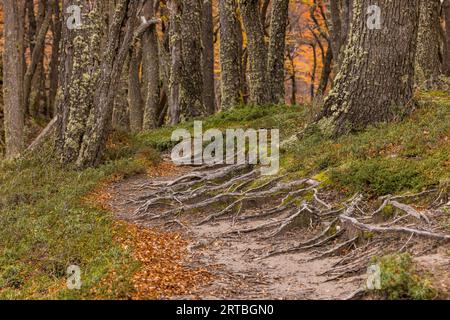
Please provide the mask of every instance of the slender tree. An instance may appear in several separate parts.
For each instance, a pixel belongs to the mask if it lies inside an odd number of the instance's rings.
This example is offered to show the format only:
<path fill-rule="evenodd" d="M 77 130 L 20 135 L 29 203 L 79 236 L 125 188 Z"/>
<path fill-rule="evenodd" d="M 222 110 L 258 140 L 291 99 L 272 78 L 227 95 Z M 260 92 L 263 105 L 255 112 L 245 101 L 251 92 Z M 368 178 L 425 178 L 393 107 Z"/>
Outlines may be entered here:
<path fill-rule="evenodd" d="M 396 1 L 384 0 L 377 1 L 381 11 L 381 31 L 377 28 L 369 28 L 368 18 L 379 18 L 366 15 L 373 1 L 368 0 L 353 0 L 353 17 L 349 40 L 341 68 L 335 80 L 335 86 L 325 101 L 323 111 L 318 118 L 318 124 L 324 133 L 332 135 L 341 135 L 351 131 L 361 129 L 370 124 L 387 121 L 393 121 L 409 111 L 413 95 L 414 69 L 420 0 L 400 0 Z"/>
<path fill-rule="evenodd" d="M 169 36 L 170 42 L 169 46 L 170 48 L 170 65 L 169 94 L 168 100 L 169 106 L 169 112 L 170 124 L 177 124 L 180 120 L 180 89 L 182 72 L 181 33 L 181 26 L 180 26 L 182 10 L 182 5 L 180 0 L 169 0 L 168 5 L 170 21 L 170 27 Z"/>
<path fill-rule="evenodd" d="M 3 70 L 3 89 L 4 111 L 5 141 L 6 139 L 6 158 L 12 158 L 18 156 L 23 149 L 24 145 L 24 113 L 25 109 L 24 102 L 23 86 L 24 63 L 24 15 L 23 17 L 25 3 L 24 0 L 3 0 L 4 26 L 4 35 Z"/>
<path fill-rule="evenodd" d="M 288 14 L 289 0 L 272 0 L 272 8 L 270 28 L 270 39 L 268 55 L 268 75 L 270 90 L 270 102 L 275 103 L 285 103 L 285 86 L 284 82 L 285 76 L 285 56 L 286 36 L 286 32 L 288 20 Z"/>
<path fill-rule="evenodd" d="M 444 0 L 442 7 L 443 14 L 444 20 L 444 39 L 443 62 L 443 72 L 446 76 L 450 77 L 450 0 Z"/>
<path fill-rule="evenodd" d="M 203 48 L 202 52 L 203 72 L 203 101 L 208 114 L 213 114 L 215 111 L 215 100 L 214 67 L 214 30 L 213 17 L 212 0 L 203 0 L 203 11 L 202 15 L 203 19 L 202 24 L 202 40 Z"/>
<path fill-rule="evenodd" d="M 145 101 L 143 127 L 144 130 L 150 130 L 156 128 L 158 125 L 158 112 L 159 108 L 161 83 L 160 78 L 160 62 L 159 45 L 156 27 L 156 25 L 152 25 L 144 32 L 142 40 L 144 56 L 143 61 L 143 71 L 146 81 L 146 87 L 144 91 L 146 92 Z M 155 18 L 159 7 L 159 0 L 146 0 L 143 11 L 145 19 L 148 21 Z"/>
<path fill-rule="evenodd" d="M 419 85 L 425 84 L 427 86 L 433 85 L 437 80 L 441 73 L 440 50 L 440 17 L 440 0 L 428 0 L 420 2 L 420 10 L 419 27 L 417 43 L 416 70 L 416 80 Z"/>

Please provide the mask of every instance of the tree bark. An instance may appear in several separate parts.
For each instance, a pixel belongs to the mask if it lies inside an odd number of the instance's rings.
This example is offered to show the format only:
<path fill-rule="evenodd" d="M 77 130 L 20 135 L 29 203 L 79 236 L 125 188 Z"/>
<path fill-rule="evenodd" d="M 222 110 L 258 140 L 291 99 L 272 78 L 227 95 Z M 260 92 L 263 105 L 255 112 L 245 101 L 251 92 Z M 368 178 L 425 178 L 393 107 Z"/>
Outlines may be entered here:
<path fill-rule="evenodd" d="M 180 26 L 182 10 L 180 0 L 169 0 L 168 4 L 170 21 L 169 42 L 170 40 L 170 68 L 169 91 L 169 96 L 168 100 L 169 104 L 169 112 L 170 124 L 174 125 L 180 122 L 180 86 L 182 74 L 181 35 L 181 26 Z"/>
<path fill-rule="evenodd" d="M 180 104 L 182 121 L 207 114 L 203 100 L 203 84 L 202 61 L 202 0 L 183 0 L 182 11 L 181 31 L 182 47 L 182 77 L 180 95 Z"/>
<path fill-rule="evenodd" d="M 238 33 L 238 20 L 236 14 L 237 5 L 236 0 L 220 0 L 219 3 L 220 25 L 220 54 L 221 76 L 221 106 L 222 110 L 226 110 L 238 105 L 242 102 L 241 72 L 240 71 L 241 62 L 240 47 L 240 39 Z"/>
<path fill-rule="evenodd" d="M 418 85 L 424 85 L 428 88 L 432 87 L 437 80 L 441 73 L 440 50 L 440 36 L 439 32 L 440 24 L 440 0 L 430 0 L 424 1 L 422 0 L 420 4 L 420 10 L 419 27 L 417 43 L 416 66 L 416 81 Z"/>
<path fill-rule="evenodd" d="M 3 0 L 4 22 L 4 36 L 5 42 L 3 56 L 3 82 L 4 116 L 6 151 L 6 158 L 13 158 L 18 156 L 24 147 L 24 110 L 25 112 L 23 89 L 24 59 L 24 10 L 25 2 L 22 0 Z"/>
<path fill-rule="evenodd" d="M 382 30 L 370 30 L 367 25 L 366 16 L 368 6 L 372 4 L 370 0 L 354 0 L 352 26 L 346 51 L 341 69 L 335 79 L 335 86 L 325 101 L 323 110 L 318 119 L 317 124 L 324 134 L 337 136 L 361 129 L 371 124 L 396 120 L 410 111 L 410 107 L 413 96 L 414 68 L 420 0 L 378 1 L 382 14 Z"/>
<path fill-rule="evenodd" d="M 215 104 L 215 95 L 214 72 L 214 40 L 212 0 L 203 0 L 203 11 L 202 34 L 203 52 L 202 50 L 203 73 L 203 101 L 208 115 L 214 114 L 216 109 Z"/>
<path fill-rule="evenodd" d="M 264 35 L 264 30 L 261 23 L 259 7 L 259 0 L 239 0 L 239 3 L 245 31 L 247 36 L 247 47 L 249 62 L 248 76 L 249 78 L 249 104 L 262 105 L 267 104 L 270 100 L 269 90 L 267 80 L 267 63 L 268 51 Z"/>
<path fill-rule="evenodd" d="M 289 0 L 273 0 L 272 5 L 270 39 L 268 58 L 268 75 L 271 97 L 271 102 L 276 104 L 285 102 L 285 58 L 286 36 L 286 32 L 288 20 L 288 14 Z"/>
<path fill-rule="evenodd" d="M 73 4 L 82 7 L 83 23 L 82 29 L 76 30 L 70 30 L 64 22 L 63 27 L 64 39 L 63 48 L 64 54 L 63 59 L 64 63 L 63 72 L 63 95 L 59 103 L 58 113 L 62 123 L 59 129 L 61 131 L 59 135 L 61 141 L 59 142 L 61 161 L 66 164 L 76 161 L 79 155 L 84 135 L 86 131 L 87 120 L 90 112 L 94 105 L 94 93 L 97 88 L 99 73 L 100 58 L 98 49 L 100 46 L 100 40 L 98 36 L 101 32 L 99 27 L 101 20 L 99 9 L 96 3 L 90 4 L 88 0 L 77 0 Z M 65 16 L 64 21 L 69 18 Z"/>
<path fill-rule="evenodd" d="M 444 40 L 443 61 L 443 72 L 446 76 L 450 77 L 450 0 L 444 0 L 443 7 L 442 6 L 443 12 L 445 26 L 444 33 Z"/>
<path fill-rule="evenodd" d="M 56 96 L 59 83 L 58 75 L 60 64 L 60 47 L 62 32 L 62 23 L 60 10 L 58 1 L 53 1 L 52 7 L 53 15 L 53 19 L 51 23 L 51 27 L 53 39 L 52 46 L 52 50 L 49 67 L 49 114 L 53 116 L 56 112 L 55 105 Z"/>
<path fill-rule="evenodd" d="M 159 46 L 156 25 L 152 26 L 143 34 L 142 41 L 144 53 L 144 59 L 143 63 L 144 67 L 144 73 L 146 81 L 146 86 L 145 90 L 146 92 L 144 112 L 143 129 L 148 130 L 155 129 L 158 125 L 158 112 L 160 100 L 161 83 L 160 78 Z M 144 7 L 144 15 L 147 20 L 149 20 L 155 17 L 159 2 L 158 0 L 147 0 Z"/>
<path fill-rule="evenodd" d="M 116 5 L 114 16 L 108 34 L 108 40 L 102 60 L 100 68 L 100 73 L 99 86 L 97 90 L 94 109 L 90 113 L 85 134 L 77 161 L 77 166 L 82 168 L 96 165 L 100 162 L 106 143 L 106 141 L 110 126 L 113 103 L 117 89 L 117 79 L 119 78 L 131 44 L 133 40 L 134 30 L 134 18 L 138 13 L 139 2 L 131 0 L 120 0 Z M 124 33 L 122 38 L 122 29 Z"/>
<path fill-rule="evenodd" d="M 141 43 L 136 43 L 136 45 L 130 49 L 130 53 L 128 75 L 128 98 L 129 112 L 130 128 L 132 132 L 141 132 L 143 125 L 143 113 L 144 101 L 142 96 L 140 75 L 142 58 L 142 48 Z"/>

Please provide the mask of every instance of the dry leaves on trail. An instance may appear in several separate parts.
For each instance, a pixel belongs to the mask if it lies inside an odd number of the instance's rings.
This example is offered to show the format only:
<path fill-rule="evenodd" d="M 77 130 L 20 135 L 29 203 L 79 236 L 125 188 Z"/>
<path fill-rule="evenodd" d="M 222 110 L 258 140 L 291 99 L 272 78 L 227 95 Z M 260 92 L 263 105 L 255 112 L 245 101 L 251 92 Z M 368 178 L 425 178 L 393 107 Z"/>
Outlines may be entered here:
<path fill-rule="evenodd" d="M 201 286 L 208 283 L 210 279 L 210 274 L 204 269 L 190 269 L 183 265 L 187 255 L 187 241 L 183 240 L 180 235 L 176 233 L 162 232 L 122 222 L 127 230 L 126 234 L 120 236 L 117 240 L 126 249 L 131 250 L 133 257 L 142 264 L 139 269 L 134 275 L 132 280 L 135 290 L 131 297 L 133 299 L 166 299 L 174 296 L 189 295 L 193 293 L 197 287 Z"/>
<path fill-rule="evenodd" d="M 171 162 L 167 161 L 164 161 L 156 165 L 152 166 L 147 169 L 147 176 L 151 178 L 158 177 L 162 177 L 176 175 L 186 170 L 181 167 L 177 166 Z"/>

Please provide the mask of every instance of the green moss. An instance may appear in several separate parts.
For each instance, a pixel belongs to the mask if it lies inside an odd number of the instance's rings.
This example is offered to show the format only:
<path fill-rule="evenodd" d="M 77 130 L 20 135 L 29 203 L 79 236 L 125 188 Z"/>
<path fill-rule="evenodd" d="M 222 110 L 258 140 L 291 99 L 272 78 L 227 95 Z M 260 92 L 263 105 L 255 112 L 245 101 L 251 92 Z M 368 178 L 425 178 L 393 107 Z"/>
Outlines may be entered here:
<path fill-rule="evenodd" d="M 435 298 L 437 294 L 436 290 L 432 287 L 431 282 L 427 279 L 423 273 L 419 275 L 409 254 L 395 254 L 376 259 L 375 262 L 379 264 L 381 272 L 381 288 L 377 293 L 384 296 L 389 299 L 394 300 L 403 299 L 426 300 Z"/>

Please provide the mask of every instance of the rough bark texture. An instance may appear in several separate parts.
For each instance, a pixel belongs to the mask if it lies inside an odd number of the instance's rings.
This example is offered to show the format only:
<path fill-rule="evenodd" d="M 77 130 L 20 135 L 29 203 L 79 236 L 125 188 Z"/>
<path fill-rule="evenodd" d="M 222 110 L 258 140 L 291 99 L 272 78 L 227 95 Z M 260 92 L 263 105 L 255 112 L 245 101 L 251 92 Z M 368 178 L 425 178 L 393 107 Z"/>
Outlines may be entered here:
<path fill-rule="evenodd" d="M 58 2 L 54 1 L 52 5 L 53 16 L 53 20 L 51 22 L 51 28 L 53 40 L 52 45 L 52 52 L 50 60 L 49 69 L 49 113 L 52 117 L 56 113 L 55 104 L 57 90 L 59 82 L 58 74 L 60 65 L 60 47 L 62 32 L 62 25 L 61 14 Z"/>
<path fill-rule="evenodd" d="M 285 103 L 285 70 L 284 66 L 285 58 L 286 34 L 288 19 L 288 14 L 289 0 L 273 0 L 272 3 L 271 24 L 269 49 L 268 58 L 268 76 L 271 95 L 270 102 L 275 103 Z"/>
<path fill-rule="evenodd" d="M 264 35 L 264 30 L 260 18 L 259 1 L 257 0 L 239 0 L 240 7 L 245 31 L 247 36 L 247 47 L 249 62 L 248 79 L 249 77 L 249 104 L 262 105 L 266 104 L 270 101 L 270 97 L 267 80 L 267 61 L 268 51 Z"/>
<path fill-rule="evenodd" d="M 202 37 L 203 49 L 202 53 L 203 73 L 203 101 L 208 115 L 214 114 L 216 109 L 215 104 L 215 95 L 214 72 L 214 33 L 212 4 L 212 0 L 203 0 L 203 7 Z"/>
<path fill-rule="evenodd" d="M 182 10 L 181 0 L 169 0 L 168 5 L 169 9 L 170 25 L 169 37 L 170 39 L 170 70 L 169 91 L 169 95 L 168 99 L 169 103 L 169 112 L 170 124 L 174 125 L 180 122 L 180 86 L 182 74 L 181 35 L 181 26 L 180 26 Z"/>
<path fill-rule="evenodd" d="M 221 76 L 221 108 L 224 110 L 229 109 L 242 103 L 241 76 L 240 68 L 241 64 L 240 45 L 240 39 L 238 33 L 238 26 L 239 22 L 236 15 L 237 4 L 235 0 L 220 0 L 219 3 L 220 25 L 220 54 Z"/>
<path fill-rule="evenodd" d="M 441 73 L 440 50 L 440 37 L 439 33 L 440 23 L 440 0 L 429 0 L 425 1 L 421 1 L 420 6 L 419 31 L 418 32 L 416 62 L 416 81 L 418 85 L 424 85 L 428 87 L 432 86 L 437 80 Z"/>
<path fill-rule="evenodd" d="M 4 114 L 6 153 L 6 158 L 13 158 L 19 155 L 24 146 L 24 103 L 23 86 L 24 62 L 23 58 L 24 52 L 24 17 L 23 15 L 25 2 L 22 0 L 3 0 L 4 20 L 4 36 L 5 42 L 3 56 L 3 82 Z"/>
<path fill-rule="evenodd" d="M 450 77 L 450 0 L 444 0 L 443 6 L 444 28 L 445 26 L 444 33 L 444 40 L 443 61 L 443 72 L 446 76 Z"/>
<path fill-rule="evenodd" d="M 65 60 L 65 64 L 63 70 L 64 75 L 62 84 L 64 91 L 60 101 L 59 113 L 63 123 L 60 128 L 60 146 L 61 162 L 68 163 L 75 161 L 78 157 L 83 139 L 86 129 L 86 123 L 90 112 L 94 105 L 94 95 L 99 77 L 99 69 L 100 59 L 98 50 L 100 43 L 100 36 L 101 32 L 100 28 L 101 18 L 99 14 L 98 8 L 95 4 L 91 5 L 88 0 L 78 0 L 73 3 L 82 7 L 83 24 L 80 30 L 71 30 L 63 23 L 64 41 L 63 47 Z M 69 18 L 65 17 L 64 21 Z"/>
<path fill-rule="evenodd" d="M 335 86 L 325 101 L 324 109 L 318 120 L 318 125 L 324 133 L 331 135 L 339 135 L 361 129 L 370 124 L 379 122 L 392 121 L 409 111 L 413 95 L 414 65 L 418 25 L 419 7 L 420 0 L 403 0 L 395 1 L 385 0 L 377 2 L 383 12 L 382 25 L 382 30 L 369 30 L 366 23 L 366 13 L 371 1 L 367 0 L 354 0 L 352 25 L 348 44 L 341 69 L 335 80 Z"/>
<path fill-rule="evenodd" d="M 140 75 L 142 58 L 142 47 L 140 43 L 136 43 L 136 45 L 131 49 L 129 62 L 128 77 L 128 99 L 129 111 L 130 129 L 134 132 L 138 132 L 142 130 L 143 122 L 143 113 L 144 101 L 142 96 Z"/>
<path fill-rule="evenodd" d="M 160 98 L 160 93 L 161 83 L 160 79 L 159 46 L 156 26 L 154 25 L 149 28 L 143 35 L 142 40 L 144 56 L 143 66 L 144 64 L 144 73 L 147 85 L 145 89 L 146 94 L 145 101 L 143 127 L 144 130 L 150 130 L 157 127 L 158 117 L 158 113 Z M 146 19 L 149 20 L 155 17 L 156 13 L 155 7 L 158 1 L 151 0 L 147 0 L 145 4 L 143 13 Z"/>
<path fill-rule="evenodd" d="M 112 109 L 116 91 L 117 91 L 117 79 L 120 77 L 123 66 L 129 51 L 129 47 L 133 40 L 134 28 L 134 18 L 137 14 L 139 2 L 131 0 L 120 0 L 116 5 L 115 13 L 110 26 L 107 38 L 108 42 L 101 60 L 99 86 L 96 93 L 95 105 L 89 116 L 86 132 L 84 136 L 80 152 L 77 161 L 78 167 L 85 167 L 97 165 L 100 161 L 106 144 L 106 141 L 110 126 Z M 122 38 L 122 30 L 125 32 Z"/>
<path fill-rule="evenodd" d="M 182 77 L 180 95 L 180 104 L 182 121 L 207 114 L 203 102 L 203 83 L 202 60 L 202 4 L 200 0 L 183 0 L 182 13 L 181 31 L 182 39 Z"/>

